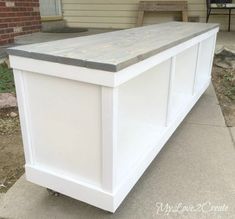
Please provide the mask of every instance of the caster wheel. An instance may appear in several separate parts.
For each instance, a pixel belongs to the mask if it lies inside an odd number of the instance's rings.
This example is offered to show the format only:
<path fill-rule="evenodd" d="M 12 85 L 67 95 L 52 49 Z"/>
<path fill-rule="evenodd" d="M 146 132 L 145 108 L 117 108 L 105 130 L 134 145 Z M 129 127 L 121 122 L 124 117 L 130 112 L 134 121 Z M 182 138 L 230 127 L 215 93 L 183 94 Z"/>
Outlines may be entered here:
<path fill-rule="evenodd" d="M 47 187 L 48 194 L 52 196 L 53 196 L 57 197 L 61 194 L 57 192 L 48 188 Z"/>

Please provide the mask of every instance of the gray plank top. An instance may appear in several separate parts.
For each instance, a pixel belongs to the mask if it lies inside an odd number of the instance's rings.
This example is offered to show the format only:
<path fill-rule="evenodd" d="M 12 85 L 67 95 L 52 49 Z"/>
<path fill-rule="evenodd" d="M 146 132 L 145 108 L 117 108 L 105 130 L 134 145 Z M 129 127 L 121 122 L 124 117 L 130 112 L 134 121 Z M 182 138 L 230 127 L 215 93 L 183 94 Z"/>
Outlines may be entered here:
<path fill-rule="evenodd" d="M 119 71 L 127 67 L 152 56 L 192 38 L 213 29 L 218 27 L 218 24 L 193 23 L 173 22 L 165 23 L 111 32 L 88 36 L 72 38 L 50 42 L 20 46 L 8 49 L 8 53 L 11 55 L 26 57 L 34 59 L 43 60 L 77 66 L 114 72 Z"/>

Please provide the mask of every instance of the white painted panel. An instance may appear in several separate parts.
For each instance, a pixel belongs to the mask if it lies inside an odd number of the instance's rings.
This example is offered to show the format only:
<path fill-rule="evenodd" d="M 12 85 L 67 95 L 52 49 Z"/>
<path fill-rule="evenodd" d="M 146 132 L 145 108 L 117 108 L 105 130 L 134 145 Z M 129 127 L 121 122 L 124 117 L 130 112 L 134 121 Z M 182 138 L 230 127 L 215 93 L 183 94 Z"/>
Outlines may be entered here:
<path fill-rule="evenodd" d="M 192 92 L 193 85 L 194 81 L 194 77 L 196 65 L 197 57 L 197 45 L 195 45 L 191 47 L 182 52 L 176 56 L 175 71 L 174 85 L 174 89 L 177 93 L 178 92 L 186 94 Z"/>
<path fill-rule="evenodd" d="M 26 72 L 24 75 L 24 80 L 28 95 L 29 109 L 29 116 L 31 124 L 33 155 L 33 159 L 36 165 L 56 173 L 72 177 L 76 180 L 81 180 L 85 182 L 97 185 L 101 184 L 101 133 L 100 129 L 101 123 L 101 89 L 99 86 L 63 79 Z"/>
<path fill-rule="evenodd" d="M 126 172 L 136 163 L 143 153 L 147 151 L 158 140 L 165 128 L 168 88 L 170 65 L 170 59 L 147 71 L 141 75 L 125 83 L 119 87 L 119 98 L 118 131 L 118 157 L 117 161 L 118 163 L 117 180 L 121 181 L 126 174 Z"/>
<path fill-rule="evenodd" d="M 203 82 L 207 80 L 212 76 L 210 76 L 211 72 L 211 68 L 214 52 L 215 36 L 213 36 L 201 42 L 200 52 L 198 62 L 198 67 L 197 71 L 195 88 L 196 90 L 200 90 L 201 86 L 203 86 Z"/>
<path fill-rule="evenodd" d="M 193 92 L 195 72 L 197 61 L 197 56 L 198 46 L 194 45 L 177 55 L 175 59 L 175 68 L 173 72 L 172 73 L 171 93 L 170 97 L 169 116 L 169 122 L 173 120 L 175 117 L 181 110 L 189 100 L 193 94 Z"/>

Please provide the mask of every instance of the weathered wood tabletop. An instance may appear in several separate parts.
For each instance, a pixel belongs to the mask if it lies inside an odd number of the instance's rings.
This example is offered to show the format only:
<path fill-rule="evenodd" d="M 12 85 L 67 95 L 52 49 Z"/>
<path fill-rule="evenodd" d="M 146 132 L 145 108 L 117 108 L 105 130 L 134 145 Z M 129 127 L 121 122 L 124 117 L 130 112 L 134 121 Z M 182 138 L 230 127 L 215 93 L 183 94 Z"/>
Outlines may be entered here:
<path fill-rule="evenodd" d="M 152 56 L 203 33 L 218 27 L 218 24 L 193 23 L 173 22 L 159 24 L 117 31 L 94 35 L 81 37 L 72 38 L 50 42 L 21 46 L 8 49 L 10 55 L 20 56 L 35 59 L 77 66 L 114 72 L 119 71 L 129 66 Z"/>

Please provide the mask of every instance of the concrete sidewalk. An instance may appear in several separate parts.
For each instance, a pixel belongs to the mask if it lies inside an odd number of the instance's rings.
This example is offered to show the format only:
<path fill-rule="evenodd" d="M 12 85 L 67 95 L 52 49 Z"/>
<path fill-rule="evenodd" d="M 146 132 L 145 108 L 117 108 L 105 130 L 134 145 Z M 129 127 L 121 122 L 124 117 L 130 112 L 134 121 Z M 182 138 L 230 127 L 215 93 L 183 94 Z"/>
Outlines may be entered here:
<path fill-rule="evenodd" d="M 58 219 L 71 218 L 118 218 L 125 219 L 133 218 L 138 219 L 147 218 L 214 218 L 235 218 L 235 149 L 229 129 L 225 125 L 223 117 L 216 97 L 212 86 L 211 86 L 202 97 L 156 158 L 135 186 L 114 215 L 73 199 L 62 195 L 58 197 L 49 196 L 46 189 L 28 182 L 27 183 L 23 175 L 0 201 L 0 217 L 7 218 L 28 218 L 33 219 L 42 218 L 49 219 L 54 218 Z M 203 208 L 204 212 L 198 212 L 170 213 L 166 217 L 166 211 L 158 210 L 162 203 L 163 207 L 168 204 L 174 206 L 181 203 L 186 206 L 192 206 L 199 209 L 201 205 L 205 204 Z M 222 206 L 221 212 L 215 211 L 208 212 L 214 206 Z"/>

